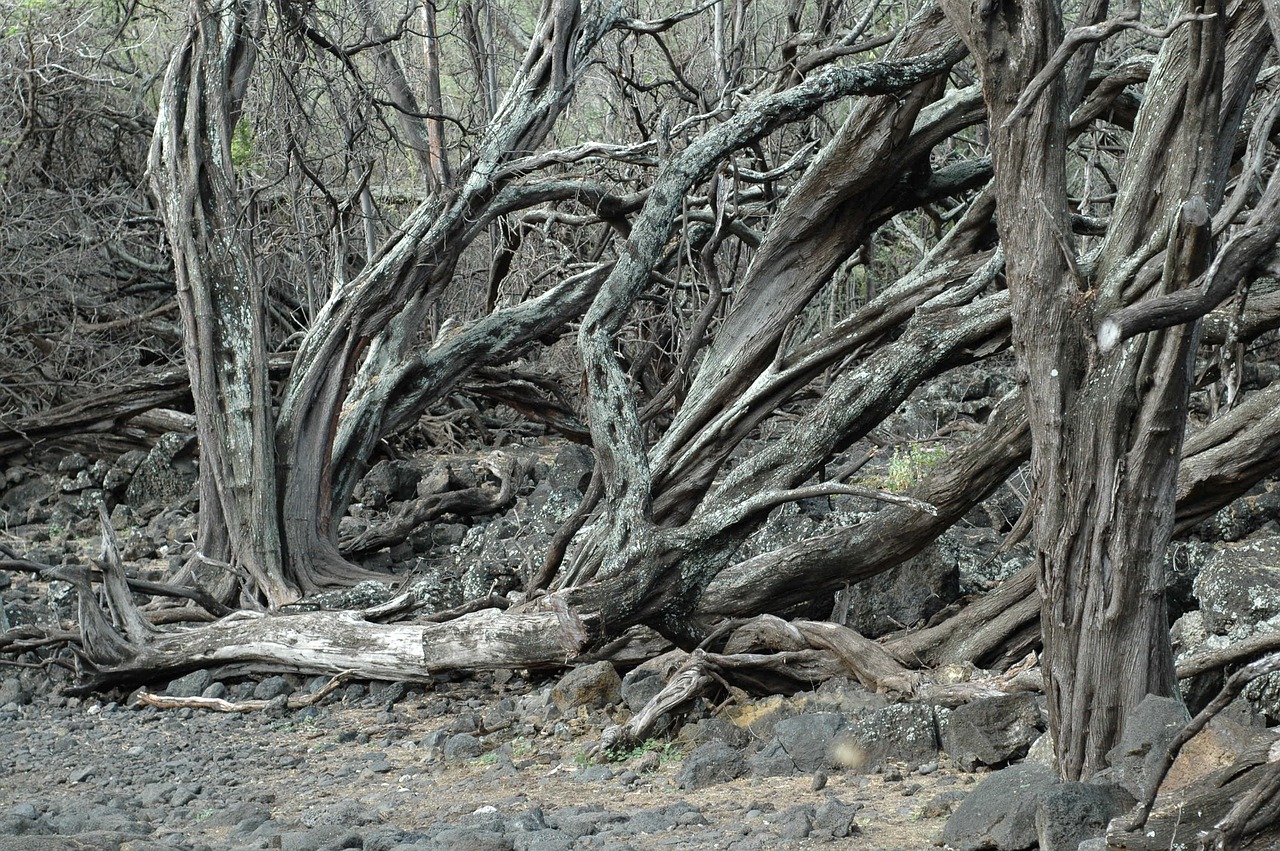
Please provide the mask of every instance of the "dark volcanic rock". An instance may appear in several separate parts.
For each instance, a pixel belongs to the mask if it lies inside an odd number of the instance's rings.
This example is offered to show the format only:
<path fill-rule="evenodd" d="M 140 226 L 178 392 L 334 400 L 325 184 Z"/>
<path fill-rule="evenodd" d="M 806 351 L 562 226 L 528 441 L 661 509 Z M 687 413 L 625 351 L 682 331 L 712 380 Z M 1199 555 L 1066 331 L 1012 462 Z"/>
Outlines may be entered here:
<path fill-rule="evenodd" d="M 978 765 L 998 766 L 1025 755 L 1032 744 L 1042 733 L 1044 726 L 1036 700 L 1032 695 L 1023 693 L 976 700 L 958 707 L 951 712 L 941 732 L 942 747 L 963 769 L 971 771 Z"/>
<path fill-rule="evenodd" d="M 937 758 L 939 751 L 937 724 L 933 707 L 920 704 L 896 704 L 871 713 L 850 726 L 847 738 L 837 746 L 841 762 L 852 770 L 871 771 L 888 763 L 902 763 L 913 769 Z"/>
<path fill-rule="evenodd" d="M 155 445 L 134 471 L 125 492 L 125 499 L 138 517 L 149 518 L 163 508 L 177 502 L 191 490 L 198 478 L 198 470 L 194 456 L 195 438 L 190 434 L 168 433 L 161 436 Z"/>
<path fill-rule="evenodd" d="M 1050 788 L 1044 795 L 1036 814 L 1036 826 L 1040 851 L 1076 851 L 1081 842 L 1104 836 L 1107 825 L 1112 818 L 1128 810 L 1136 801 L 1121 788 L 1112 784 L 1064 783 Z"/>
<path fill-rule="evenodd" d="M 697 748 L 686 757 L 676 778 L 677 785 L 686 790 L 694 790 L 732 780 L 743 775 L 746 770 L 746 762 L 741 752 L 722 741 L 713 741 Z"/>
<path fill-rule="evenodd" d="M 1194 581 L 1194 591 L 1199 600 L 1206 628 L 1215 633 L 1224 634 L 1239 623 L 1254 624 L 1280 614 L 1280 538 L 1265 538 L 1222 548 Z"/>
<path fill-rule="evenodd" d="M 622 683 L 616 671 L 610 663 L 603 661 L 571 669 L 551 691 L 551 699 L 563 713 L 582 706 L 591 709 L 602 708 L 608 704 L 616 704 L 622 701 L 621 687 Z"/>
<path fill-rule="evenodd" d="M 864 636 L 875 637 L 924 621 L 960 596 L 959 572 L 955 560 L 945 557 L 937 544 L 932 544 L 923 551 L 905 563 L 859 582 L 851 589 L 846 624 Z"/>
<path fill-rule="evenodd" d="M 1147 695 L 1126 720 L 1120 743 L 1107 754 L 1109 768 L 1099 772 L 1097 779 L 1116 783 L 1136 799 L 1141 797 L 1151 777 L 1161 764 L 1169 744 L 1173 738 L 1191 718 L 1181 701 L 1171 698 Z"/>
<path fill-rule="evenodd" d="M 959 851 L 993 848 L 1003 851 L 1018 851 L 1034 847 L 1038 841 L 1036 818 L 1041 802 L 1049 791 L 1059 783 L 1055 773 L 1046 767 L 1034 764 L 1024 764 L 1003 769 L 988 776 L 962 801 L 945 826 L 942 838 L 947 845 Z"/>
<path fill-rule="evenodd" d="M 846 726 L 846 719 L 837 713 L 811 713 L 784 719 L 777 723 L 773 737 L 750 761 L 752 773 L 758 776 L 769 776 L 810 773 L 821 768 L 831 767 L 838 733 Z"/>
<path fill-rule="evenodd" d="M 549 484 L 554 488 L 572 489 L 584 493 L 590 480 L 594 466 L 594 455 L 588 447 L 576 444 L 572 444 L 565 447 L 557 454 L 547 479 Z"/>

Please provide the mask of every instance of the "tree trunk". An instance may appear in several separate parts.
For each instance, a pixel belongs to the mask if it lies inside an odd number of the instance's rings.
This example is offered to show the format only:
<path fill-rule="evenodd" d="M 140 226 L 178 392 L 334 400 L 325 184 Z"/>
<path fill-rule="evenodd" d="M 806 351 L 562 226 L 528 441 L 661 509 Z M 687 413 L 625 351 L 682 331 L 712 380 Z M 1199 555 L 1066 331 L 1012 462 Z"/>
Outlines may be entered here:
<path fill-rule="evenodd" d="M 1065 177 L 1066 105 L 1063 80 L 1056 73 L 1037 95 L 1030 84 L 1063 46 L 1061 10 L 1053 0 L 1011 8 L 948 3 L 948 10 L 979 64 L 989 111 L 1001 238 L 1006 252 L 1015 352 L 1025 381 L 1031 427 L 1034 525 L 1041 594 L 1046 690 L 1060 773 L 1070 781 L 1090 776 L 1105 765 L 1105 754 L 1118 740 L 1124 718 L 1145 695 L 1175 692 L 1164 595 L 1163 554 L 1171 531 L 1178 459 L 1185 418 L 1194 327 L 1182 327 L 1132 340 L 1121 350 L 1100 356 L 1093 336 L 1106 312 L 1148 294 L 1174 291 L 1190 284 L 1206 266 L 1210 207 L 1220 191 L 1210 182 L 1217 150 L 1222 56 L 1222 9 L 1213 21 L 1191 23 L 1166 42 L 1140 113 L 1110 229 L 1094 279 L 1081 272 L 1072 243 Z"/>
<path fill-rule="evenodd" d="M 456 191 L 424 201 L 354 282 L 339 285 L 312 325 L 295 360 L 275 424 L 266 370 L 264 289 L 255 264 L 251 233 L 246 232 L 229 145 L 254 65 L 265 6 L 239 2 L 215 10 L 195 9 L 186 41 L 171 63 L 158 120 L 152 172 L 173 248 L 202 453 L 199 552 L 202 561 L 248 573 L 251 593 L 271 607 L 361 575 L 336 550 L 336 522 L 374 442 L 385 431 L 388 396 L 377 392 L 376 376 L 401 372 L 418 361 L 413 355 L 426 311 L 449 281 L 462 251 L 474 238 L 475 224 L 518 172 L 509 161 L 536 149 L 569 99 L 580 68 L 612 22 L 609 17 L 583 16 L 577 0 L 555 0 L 544 8 L 526 59 Z M 344 418 L 356 447 L 334 464 L 335 435 Z M 445 375 L 454 381 L 476 364 L 462 353 Z M 573 293 L 586 284 L 579 280 L 559 291 Z M 566 322 L 573 312 L 553 317 Z"/>
<path fill-rule="evenodd" d="M 297 599 L 299 588 L 284 575 L 282 542 L 276 512 L 277 485 L 271 396 L 267 373 L 265 286 L 259 275 L 232 159 L 231 143 L 257 55 L 256 38 L 260 35 L 267 7 L 258 0 L 237 0 L 214 7 L 195 0 L 188 35 L 168 66 L 151 156 L 151 176 L 172 247 L 184 334 L 184 348 L 197 415 L 197 432 L 201 449 L 201 505 L 198 552 L 202 559 L 225 564 L 249 577 L 247 591 L 274 607 Z"/>

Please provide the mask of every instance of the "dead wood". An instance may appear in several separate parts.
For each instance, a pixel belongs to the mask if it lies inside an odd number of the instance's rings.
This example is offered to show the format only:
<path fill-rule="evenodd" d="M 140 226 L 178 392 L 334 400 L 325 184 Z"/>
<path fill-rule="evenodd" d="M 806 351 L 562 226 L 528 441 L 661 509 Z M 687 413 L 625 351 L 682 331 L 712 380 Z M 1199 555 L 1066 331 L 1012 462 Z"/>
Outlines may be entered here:
<path fill-rule="evenodd" d="M 144 691 L 137 694 L 137 700 L 142 704 L 159 708 L 193 708 L 232 713 L 245 713 L 264 710 L 271 706 L 274 701 L 266 700 L 250 700 L 234 702 L 219 698 L 193 697 L 172 697 Z M 342 684 L 350 679 L 352 672 L 342 672 L 335 676 L 325 685 L 313 693 L 306 695 L 288 695 L 285 705 L 290 711 L 317 704 L 332 693 Z"/>
<path fill-rule="evenodd" d="M 681 670 L 669 679 L 665 687 L 623 725 L 611 725 L 603 731 L 599 744 L 591 751 L 591 755 L 599 755 L 635 744 L 644 740 L 662 716 L 692 702 L 695 698 L 709 693 L 724 682 L 714 664 L 700 651 L 695 651 Z"/>
<path fill-rule="evenodd" d="M 1280 800 L 1275 793 L 1280 790 L 1280 747 L 1259 745 L 1244 753 L 1232 765 L 1215 772 L 1178 793 L 1177 799 L 1159 807 L 1140 829 L 1126 829 L 1128 823 L 1121 819 L 1114 820 L 1107 833 L 1108 847 L 1143 851 L 1162 851 L 1180 847 L 1235 851 L 1252 848 L 1273 848 L 1280 835 L 1277 825 L 1280 821 Z"/>
<path fill-rule="evenodd" d="M 500 610 L 509 608 L 511 604 L 507 598 L 491 591 L 487 596 L 463 603 L 459 606 L 421 617 L 422 622 L 443 623 L 474 612 L 487 608 Z"/>
<path fill-rule="evenodd" d="M 837 624 L 803 620 L 788 622 L 770 614 L 754 619 L 735 631 L 726 643 L 723 654 L 732 655 L 745 653 L 761 648 L 786 651 L 811 648 L 831 652 L 839 661 L 841 666 L 865 687 L 874 691 L 888 691 L 910 695 L 920 678 L 905 668 L 877 643 L 865 638 L 850 628 Z"/>
<path fill-rule="evenodd" d="M 1004 582 L 995 590 L 974 601 L 940 624 L 900 636 L 886 643 L 886 649 L 905 664 L 938 666 L 965 661 L 977 662 L 999 652 L 1013 635 L 1024 627 L 1037 622 L 1040 603 L 1036 587 L 1037 570 L 1035 564 L 1029 564 Z"/>
<path fill-rule="evenodd" d="M 98 624 L 93 641 L 86 636 L 86 683 L 92 688 L 116 682 L 152 679 L 197 667 L 236 664 L 246 673 L 289 672 L 332 675 L 346 670 L 359 679 L 426 681 L 435 672 L 450 670 L 466 672 L 504 668 L 543 668 L 564 666 L 575 660 L 575 650 L 562 644 L 558 619 L 551 613 L 510 614 L 487 608 L 443 624 L 381 624 L 368 621 L 358 611 L 318 612 L 287 615 L 240 612 L 203 626 L 164 631 L 143 646 L 129 644 L 109 630 L 110 624 Z"/>
<path fill-rule="evenodd" d="M 1280 649 L 1280 631 L 1272 630 L 1255 634 L 1226 647 L 1205 651 L 1182 658 L 1177 667 L 1178 679 L 1187 679 L 1235 664 L 1249 658 L 1255 658 L 1262 654 L 1275 652 Z"/>
<path fill-rule="evenodd" d="M 544 424 L 573 442 L 590 443 L 589 428 L 579 418 L 573 405 L 560 386 L 547 377 L 511 367 L 500 368 L 488 367 L 477 371 L 473 380 L 467 383 L 466 390 L 512 408 L 530 421 Z"/>
<path fill-rule="evenodd" d="M 89 398 L 79 399 L 33 416 L 23 418 L 0 431 L 0 458 L 25 451 L 46 442 L 76 434 L 118 431 L 131 417 L 148 410 L 168 406 L 190 398 L 189 382 L 185 370 L 170 370 L 131 386 L 105 390 Z"/>
<path fill-rule="evenodd" d="M 233 610 L 219 602 L 201 589 L 184 586 L 126 577 L 125 581 L 129 589 L 136 593 L 153 596 L 190 600 L 205 609 L 215 617 L 225 616 Z M 10 570 L 40 574 L 49 578 L 72 581 L 60 574 L 62 567 L 42 564 L 24 559 L 0 559 L 0 570 Z M 86 577 L 93 583 L 101 583 L 104 579 L 104 573 L 99 570 L 89 570 Z M 154 621 L 155 614 L 148 618 Z"/>
<path fill-rule="evenodd" d="M 698 649 L 689 654 L 669 678 L 666 686 L 625 724 L 608 727 L 594 752 L 598 754 L 636 744 L 649 735 L 661 717 L 679 709 L 695 699 L 722 689 L 732 696 L 741 691 L 768 693 L 814 687 L 832 677 L 853 676 L 867 688 L 935 705 L 956 706 L 975 699 L 1039 689 L 1040 679 L 1034 652 L 1004 675 L 962 682 L 935 683 L 920 672 L 905 669 L 880 645 L 839 624 L 800 620 L 788 622 L 769 614 L 748 620 L 733 631 L 720 654 Z"/>

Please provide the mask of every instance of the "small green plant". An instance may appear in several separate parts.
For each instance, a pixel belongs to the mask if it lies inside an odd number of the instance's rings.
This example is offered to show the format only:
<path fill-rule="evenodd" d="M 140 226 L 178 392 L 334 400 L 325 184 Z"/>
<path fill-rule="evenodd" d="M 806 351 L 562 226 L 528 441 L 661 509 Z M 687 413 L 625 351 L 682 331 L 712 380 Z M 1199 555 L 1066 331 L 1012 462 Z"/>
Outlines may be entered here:
<path fill-rule="evenodd" d="M 232 136 L 230 149 L 233 164 L 237 169 L 246 170 L 252 170 L 257 163 L 257 159 L 254 148 L 254 138 L 252 130 L 244 120 L 236 125 Z"/>
<path fill-rule="evenodd" d="M 664 742 L 654 738 L 650 738 L 630 749 L 624 749 L 612 750 L 607 753 L 607 759 L 612 762 L 625 762 L 643 755 L 649 752 L 653 752 L 657 754 L 661 763 L 678 760 L 682 755 L 678 747 L 673 742 Z"/>
<path fill-rule="evenodd" d="M 912 445 L 904 451 L 901 447 L 895 447 L 887 469 L 879 484 L 885 490 L 895 493 L 903 493 L 918 483 L 932 470 L 947 457 L 946 447 L 940 444 L 928 444 L 918 443 Z"/>
<path fill-rule="evenodd" d="M 491 766 L 497 764 L 499 755 L 495 752 L 489 752 L 477 757 L 469 760 L 468 763 L 473 766 Z"/>

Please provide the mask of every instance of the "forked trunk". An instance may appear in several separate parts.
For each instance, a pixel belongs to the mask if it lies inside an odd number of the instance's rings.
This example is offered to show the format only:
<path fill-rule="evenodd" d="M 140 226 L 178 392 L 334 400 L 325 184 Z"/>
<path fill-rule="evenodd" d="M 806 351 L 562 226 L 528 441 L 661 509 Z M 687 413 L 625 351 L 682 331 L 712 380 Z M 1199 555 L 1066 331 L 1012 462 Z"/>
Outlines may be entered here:
<path fill-rule="evenodd" d="M 1138 121 L 1109 233 L 1095 270 L 1081 269 L 1071 232 L 1066 181 L 1066 101 L 1061 73 L 1036 93 L 1031 83 L 1063 49 L 1062 12 L 1056 0 L 1010 6 L 982 6 L 976 15 L 967 3 L 948 3 L 949 12 L 978 62 L 989 112 L 1001 239 L 1006 251 L 1015 351 L 1026 388 L 1031 431 L 1035 551 L 1040 573 L 1046 690 L 1060 773 L 1067 779 L 1087 778 L 1105 765 L 1105 755 L 1118 741 L 1124 718 L 1146 694 L 1173 695 L 1175 686 L 1165 603 L 1164 551 L 1171 532 L 1195 327 L 1184 326 L 1132 339 L 1114 351 L 1100 353 L 1094 335 L 1107 312 L 1142 298 L 1190 286 L 1207 264 L 1210 205 L 1217 200 L 1211 177 L 1216 149 L 1222 54 L 1222 8 L 1215 19 L 1187 24 L 1164 47 Z"/>

